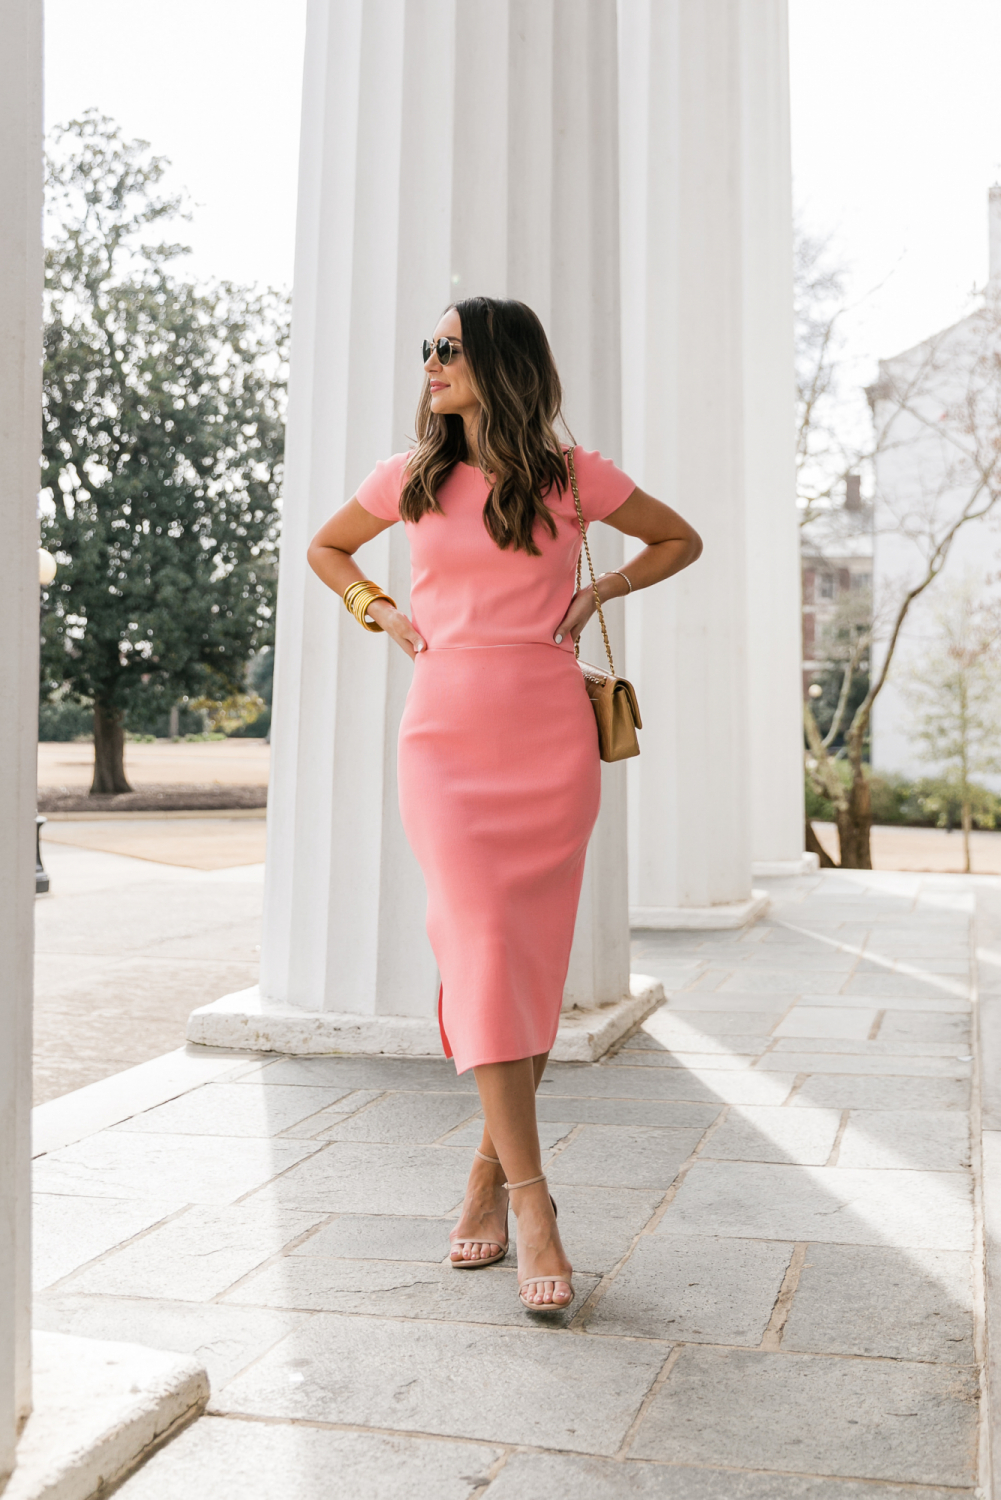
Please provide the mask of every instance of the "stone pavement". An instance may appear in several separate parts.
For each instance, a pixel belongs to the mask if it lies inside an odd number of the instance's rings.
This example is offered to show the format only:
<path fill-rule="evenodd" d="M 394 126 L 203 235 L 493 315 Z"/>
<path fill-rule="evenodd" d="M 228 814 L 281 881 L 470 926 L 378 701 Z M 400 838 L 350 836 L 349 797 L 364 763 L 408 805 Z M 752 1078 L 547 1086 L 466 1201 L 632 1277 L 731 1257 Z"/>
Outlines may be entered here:
<path fill-rule="evenodd" d="M 771 884 L 771 914 L 742 933 L 639 934 L 634 967 L 663 978 L 672 998 L 616 1054 L 598 1064 L 550 1067 L 540 1091 L 539 1114 L 564 1239 L 576 1268 L 577 1301 L 561 1319 L 542 1321 L 518 1307 L 514 1263 L 458 1274 L 447 1265 L 447 1240 L 478 1131 L 475 1085 L 443 1062 L 350 1057 L 234 1059 L 229 1074 L 42 1158 L 37 1165 L 38 1326 L 196 1353 L 208 1367 L 213 1391 L 208 1414 L 151 1459 L 121 1490 L 122 1500 L 325 1500 L 342 1493 L 363 1500 L 620 1500 L 937 1500 L 976 1493 L 980 1442 L 978 1364 L 983 1344 L 979 1235 L 970 1152 L 970 927 L 976 881 L 955 877 L 830 872 Z"/>
<path fill-rule="evenodd" d="M 34 1102 L 42 1103 L 182 1046 L 191 1009 L 257 982 L 264 864 L 241 865 L 236 846 L 261 837 L 263 821 L 228 819 L 134 819 L 125 825 L 129 848 L 142 847 L 143 857 L 128 857 L 102 849 L 61 842 L 67 834 L 96 843 L 114 836 L 123 819 L 48 824 L 61 841 L 43 841 L 43 859 L 51 880 L 51 893 L 36 899 Z M 222 848 L 228 868 L 208 868 L 185 868 L 165 861 L 164 842 L 184 829 L 182 858 L 189 866 L 197 861 L 207 825 L 214 848 Z"/>

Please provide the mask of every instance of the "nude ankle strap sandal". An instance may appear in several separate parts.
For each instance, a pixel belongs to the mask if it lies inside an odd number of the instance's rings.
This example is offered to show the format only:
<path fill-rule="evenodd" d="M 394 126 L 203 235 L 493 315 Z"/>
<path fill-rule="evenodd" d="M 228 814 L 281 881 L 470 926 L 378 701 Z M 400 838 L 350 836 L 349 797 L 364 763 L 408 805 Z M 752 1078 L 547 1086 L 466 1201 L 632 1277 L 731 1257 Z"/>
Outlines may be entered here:
<path fill-rule="evenodd" d="M 551 1275 L 527 1277 L 519 1282 L 519 1301 L 527 1311 L 549 1315 L 559 1312 L 569 1307 L 575 1298 L 575 1292 L 570 1276 Z M 547 1282 L 561 1283 L 570 1289 L 570 1297 L 564 1300 L 547 1303 L 528 1302 L 523 1295 L 524 1289 L 530 1286 L 543 1284 Z M 546 1180 L 546 1174 L 541 1174 L 535 1177 L 513 1184 L 505 1182 L 504 1187 L 511 1191 L 530 1186 Z M 550 1198 L 555 1218 L 557 1215 L 557 1205 L 550 1194 Z"/>
<path fill-rule="evenodd" d="M 504 1241 L 487 1239 L 482 1236 L 455 1239 L 451 1241 L 451 1249 L 465 1245 L 497 1243 L 502 1246 L 498 1254 L 487 1257 L 453 1259 L 450 1252 L 449 1260 L 452 1267 L 456 1269 L 476 1269 L 495 1264 L 506 1256 L 509 1246 L 509 1236 L 505 1228 Z M 500 1165 L 500 1160 L 482 1153 L 478 1148 L 474 1148 L 474 1155 L 485 1161 Z"/>

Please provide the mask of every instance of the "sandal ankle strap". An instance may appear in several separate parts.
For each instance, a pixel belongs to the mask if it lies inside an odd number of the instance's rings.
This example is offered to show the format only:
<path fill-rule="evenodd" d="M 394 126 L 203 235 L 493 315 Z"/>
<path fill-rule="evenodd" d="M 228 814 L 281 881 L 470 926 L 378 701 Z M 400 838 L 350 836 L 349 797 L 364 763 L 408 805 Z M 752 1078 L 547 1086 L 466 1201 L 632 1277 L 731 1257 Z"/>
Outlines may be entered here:
<path fill-rule="evenodd" d="M 546 1174 L 542 1173 L 535 1177 L 516 1183 L 504 1182 L 503 1187 L 510 1191 L 517 1189 L 526 1187 L 546 1180 Z"/>
<path fill-rule="evenodd" d="M 478 1148 L 474 1148 L 474 1155 L 483 1160 L 496 1164 L 501 1164 L 499 1158 L 489 1156 L 481 1152 Z"/>

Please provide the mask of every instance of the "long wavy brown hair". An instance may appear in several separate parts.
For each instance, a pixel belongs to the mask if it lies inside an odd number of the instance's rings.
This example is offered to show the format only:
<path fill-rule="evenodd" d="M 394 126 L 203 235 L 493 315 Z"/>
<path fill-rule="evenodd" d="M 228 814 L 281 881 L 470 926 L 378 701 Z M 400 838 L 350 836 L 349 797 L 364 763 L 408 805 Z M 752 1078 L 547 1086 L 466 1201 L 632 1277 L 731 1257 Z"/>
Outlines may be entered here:
<path fill-rule="evenodd" d="M 481 406 L 477 437 L 479 467 L 493 482 L 483 510 L 484 526 L 499 547 L 541 553 L 532 533 L 539 522 L 555 537 L 558 529 L 544 497 L 567 486 L 567 465 L 555 424 L 562 421 L 562 387 L 548 340 L 538 316 L 523 302 L 473 296 L 452 304 L 461 321 L 462 352 L 467 362 L 470 380 Z M 400 516 L 414 523 L 430 512 L 442 512 L 436 493 L 457 462 L 468 460 L 463 419 L 457 414 L 438 415 L 431 410 L 430 384 L 426 378 L 416 414 L 417 446 L 410 457 L 400 502 Z"/>

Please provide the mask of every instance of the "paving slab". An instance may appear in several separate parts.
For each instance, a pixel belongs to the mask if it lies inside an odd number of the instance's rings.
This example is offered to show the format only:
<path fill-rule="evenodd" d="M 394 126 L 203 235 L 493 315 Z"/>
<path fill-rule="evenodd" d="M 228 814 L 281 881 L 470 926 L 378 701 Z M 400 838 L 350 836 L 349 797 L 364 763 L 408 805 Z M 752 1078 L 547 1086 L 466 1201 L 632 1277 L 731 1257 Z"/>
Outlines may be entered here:
<path fill-rule="evenodd" d="M 191 1203 L 231 1203 L 311 1155 L 318 1147 L 308 1142 L 108 1131 L 48 1154 L 35 1164 L 35 1183 L 38 1191 L 70 1195 L 120 1197 L 133 1194 L 142 1198 L 154 1184 L 159 1198 L 176 1206 Z"/>
<path fill-rule="evenodd" d="M 468 1152 L 446 1147 L 389 1145 L 374 1143 L 333 1141 L 268 1185 L 263 1193 L 270 1202 L 329 1213 L 442 1215 L 456 1209 L 463 1199 L 469 1168 Z"/>
<path fill-rule="evenodd" d="M 334 1475 L 338 1494 L 364 1500 L 399 1500 L 401 1475 L 405 1475 L 407 1500 L 467 1500 L 485 1484 L 503 1451 L 483 1445 L 366 1433 L 338 1432 L 292 1424 L 266 1424 L 207 1416 L 186 1431 L 153 1458 L 118 1491 L 123 1500 L 187 1500 L 206 1491 L 206 1477 L 211 1475 L 211 1500 L 306 1500 L 331 1500 Z"/>
<path fill-rule="evenodd" d="M 551 1186 L 567 1184 L 613 1187 L 621 1184 L 627 1175 L 631 1186 L 666 1190 L 705 1133 L 701 1130 L 635 1126 L 614 1126 L 587 1124 L 546 1168 Z"/>
<path fill-rule="evenodd" d="M 780 955 L 774 948 L 766 944 L 759 945 L 743 954 L 740 959 L 740 968 L 759 968 L 773 970 L 779 967 L 794 970 L 797 974 L 824 973 L 840 973 L 846 975 L 859 965 L 858 955 L 815 942 L 811 945 L 803 944 Z"/>
<path fill-rule="evenodd" d="M 86 1338 L 120 1340 L 196 1356 L 206 1368 L 213 1390 L 222 1386 L 304 1321 L 301 1314 L 279 1310 L 163 1301 L 150 1298 L 135 1299 L 55 1293 L 38 1298 L 33 1309 L 33 1325 L 37 1328 Z"/>
<path fill-rule="evenodd" d="M 628 1047 L 656 1046 L 674 1035 L 685 1036 L 691 1033 L 698 1039 L 714 1036 L 740 1035 L 770 1035 L 785 1013 L 784 1009 L 749 1011 L 745 1009 L 721 1010 L 686 1009 L 680 1005 L 659 1008 L 646 1019 L 638 1031 L 624 1044 Z"/>
<path fill-rule="evenodd" d="M 286 1256 L 247 1278 L 224 1298 L 226 1303 L 318 1312 L 338 1312 L 378 1317 L 418 1319 L 436 1322 L 522 1326 L 527 1318 L 520 1304 L 514 1254 L 509 1252 L 508 1261 L 475 1270 L 456 1270 L 449 1265 L 340 1259 L 318 1256 Z M 546 1315 L 548 1325 L 565 1324 L 598 1283 L 596 1276 L 575 1275 L 578 1302 L 555 1315 Z"/>
<path fill-rule="evenodd" d="M 689 1069 L 661 1069 L 600 1064 L 594 1066 L 585 1074 L 575 1069 L 572 1076 L 559 1072 L 551 1078 L 548 1071 L 540 1086 L 540 1097 L 640 1098 L 722 1104 L 730 1103 L 783 1104 L 795 1080 L 795 1072 L 770 1073 L 758 1076 L 723 1070 L 706 1070 L 704 1075 Z"/>
<path fill-rule="evenodd" d="M 743 1472 L 737 1469 L 703 1468 L 628 1460 L 622 1462 L 566 1455 L 513 1453 L 485 1493 L 485 1500 L 552 1500 L 569 1495 L 578 1500 L 956 1500 L 957 1491 L 952 1488 L 899 1486 L 784 1474 Z M 173 1494 L 166 1494 L 163 1500 L 173 1500 Z"/>
<path fill-rule="evenodd" d="M 782 1340 L 782 1348 L 793 1351 L 858 1355 L 954 1364 L 974 1363 L 971 1263 L 967 1252 L 911 1250 L 873 1246 L 814 1244 L 809 1247 Z"/>
<path fill-rule="evenodd" d="M 791 1248 L 788 1244 L 718 1238 L 644 1235 L 586 1323 L 589 1332 L 754 1347 L 762 1341 L 790 1259 Z"/>
<path fill-rule="evenodd" d="M 453 1063 L 443 1059 L 401 1059 L 361 1056 L 321 1056 L 314 1057 L 285 1057 L 264 1063 L 243 1075 L 242 1081 L 248 1084 L 321 1086 L 386 1090 L 470 1093 L 477 1097 L 475 1079 L 471 1071 L 457 1076 Z"/>
<path fill-rule="evenodd" d="M 330 1128 L 326 1133 L 331 1139 L 383 1143 L 430 1144 L 473 1117 L 481 1118 L 478 1098 L 471 1095 L 448 1093 L 438 1094 L 428 1093 L 415 1096 L 411 1094 L 387 1094 L 352 1118 Z"/>
<path fill-rule="evenodd" d="M 818 1037 L 810 1038 L 808 1042 L 801 1038 L 782 1037 L 775 1040 L 771 1050 L 776 1055 L 802 1052 L 808 1048 L 811 1054 L 839 1055 L 849 1058 L 867 1057 L 887 1062 L 887 1072 L 892 1074 L 893 1068 L 888 1065 L 894 1061 L 930 1057 L 970 1062 L 970 1046 L 962 1039 L 944 1040 L 925 1040 L 899 1036 L 886 1038 L 880 1035 L 872 1039 L 828 1038 Z"/>
<path fill-rule="evenodd" d="M 821 1166 L 827 1162 L 835 1143 L 841 1120 L 841 1112 L 836 1110 L 743 1106 L 732 1106 L 723 1124 L 712 1133 L 702 1154 L 706 1158 L 721 1160 L 759 1161 Z"/>
<path fill-rule="evenodd" d="M 669 1051 L 649 1049 L 625 1051 L 607 1060 L 609 1066 L 661 1067 L 683 1069 L 700 1075 L 703 1071 L 746 1071 L 752 1068 L 770 1045 L 770 1039 L 766 1037 L 754 1038 L 707 1038 L 711 1050 L 697 1052 L 678 1049 Z M 726 1045 L 732 1041 L 733 1047 Z"/>
<path fill-rule="evenodd" d="M 700 1103 L 653 1099 L 613 1098 L 550 1097 L 541 1093 L 536 1100 L 537 1120 L 547 1123 L 570 1120 L 576 1123 L 595 1123 L 617 1125 L 636 1125 L 705 1128 L 717 1118 L 722 1107 L 721 1102 Z"/>
<path fill-rule="evenodd" d="M 846 982 L 846 974 L 839 972 L 829 973 L 812 969 L 808 972 L 791 971 L 783 969 L 762 969 L 742 968 L 728 975 L 719 987 L 718 993 L 725 996 L 730 991 L 741 993 L 756 993 L 760 995 L 787 996 L 791 999 L 809 988 L 812 993 L 836 996 Z"/>
<path fill-rule="evenodd" d="M 878 997 L 870 994 L 852 995 L 841 994 L 836 997 L 836 1004 L 840 1007 L 857 1007 L 884 1011 L 889 1015 L 897 1014 L 902 1017 L 902 1024 L 907 1024 L 907 1018 L 922 1015 L 954 1015 L 968 1016 L 970 1012 L 970 999 L 943 993 L 931 995 L 901 997 L 891 996 Z M 811 994 L 804 994 L 797 999 L 797 1004 L 804 1007 L 812 1006 L 829 1007 L 832 1003 L 831 997 Z"/>
<path fill-rule="evenodd" d="M 665 1062 L 670 1064 L 675 1053 L 681 1057 L 695 1055 L 712 1056 L 755 1057 L 768 1049 L 772 1039 L 768 1034 L 735 1033 L 718 1036 L 701 1034 L 693 1030 L 673 1027 L 665 1030 L 657 1040 L 647 1037 L 636 1047 L 631 1040 L 607 1062 L 611 1064 L 629 1061 L 634 1067 Z"/>
<path fill-rule="evenodd" d="M 973 1228 L 969 1178 L 964 1173 L 849 1169 L 698 1160 L 689 1172 L 658 1226 L 657 1234 L 698 1234 L 855 1244 L 895 1244 L 902 1247 L 970 1250 Z"/>
<path fill-rule="evenodd" d="M 708 1018 L 715 1014 L 742 1014 L 749 1017 L 774 1014 L 781 1018 L 792 1005 L 800 1002 L 795 994 L 782 997 L 778 1003 L 781 1008 L 768 1009 L 766 997 L 756 993 L 748 994 L 730 991 L 724 995 L 715 993 L 689 990 L 672 995 L 668 1001 L 666 1011 L 660 1012 L 670 1018 L 676 1013 Z M 830 997 L 823 999 L 822 1003 L 830 1005 Z M 745 1023 L 743 1029 L 753 1029 L 749 1023 Z"/>
<path fill-rule="evenodd" d="M 213 1394 L 211 1410 L 475 1438 L 485 1441 L 608 1455 L 617 1452 L 645 1396 L 670 1352 L 670 1346 L 650 1340 L 587 1339 L 555 1327 L 514 1329 L 434 1324 L 320 1313 L 304 1323 L 242 1375 Z M 546 1379 L 537 1378 L 544 1358 Z"/>
<path fill-rule="evenodd" d="M 852 1007 L 818 1006 L 801 1007 L 798 1003 L 787 1014 L 776 1027 L 774 1033 L 776 1037 L 799 1038 L 852 1038 L 862 1040 L 866 1039 L 879 1014 L 878 1010 Z"/>
<path fill-rule="evenodd" d="M 891 1055 L 858 1055 L 846 1052 L 834 1054 L 823 1052 L 775 1052 L 763 1056 L 756 1065 L 758 1070 L 819 1074 L 843 1074 L 861 1076 L 966 1079 L 970 1076 L 970 1061 L 959 1061 L 955 1054 L 945 1057 L 925 1057 L 895 1053 Z"/>
<path fill-rule="evenodd" d="M 455 1221 L 450 1218 L 420 1218 L 409 1216 L 372 1215 L 341 1215 L 288 1249 L 291 1256 L 325 1256 L 359 1260 L 410 1261 L 441 1262 L 449 1253 L 448 1235 Z"/>
<path fill-rule="evenodd" d="M 879 1168 L 911 1168 L 951 1171 L 970 1167 L 970 1131 L 968 1115 L 961 1111 L 860 1110 L 851 1112 L 839 1150 L 838 1165 L 842 1167 Z"/>
<path fill-rule="evenodd" d="M 131 1118 L 112 1128 L 122 1132 L 149 1132 L 179 1134 L 271 1137 L 319 1113 L 350 1093 L 349 1089 L 279 1087 L 248 1091 L 236 1083 L 212 1082 Z"/>
<path fill-rule="evenodd" d="M 968 987 L 955 980 L 948 980 L 929 974 L 918 976 L 911 974 L 900 974 L 874 968 L 872 972 L 863 973 L 848 980 L 842 992 L 847 995 L 861 995 L 883 999 L 892 996 L 902 999 L 930 995 L 937 992 L 961 999 L 969 999 Z M 811 983 L 811 993 L 822 993 L 822 989 Z"/>
<path fill-rule="evenodd" d="M 36 1291 L 51 1285 L 98 1256 L 105 1253 L 166 1218 L 176 1208 L 173 1203 L 154 1200 L 67 1196 L 59 1194 L 36 1193 L 33 1200 L 32 1219 L 32 1281 Z"/>
<path fill-rule="evenodd" d="M 321 1216 L 252 1202 L 230 1207 L 193 1207 L 74 1276 L 66 1285 L 66 1290 L 83 1293 L 205 1302 L 217 1296 L 318 1223 Z"/>
<path fill-rule="evenodd" d="M 954 1043 L 959 1044 L 968 1042 L 970 1037 L 970 1019 L 964 1008 L 964 1013 L 925 1012 L 886 1010 L 878 1034 L 879 1039 L 891 1041 L 899 1040 Z"/>
<path fill-rule="evenodd" d="M 848 1360 L 817 1356 L 692 1347 L 685 1348 L 665 1383 L 652 1399 L 630 1449 L 630 1456 L 682 1463 L 724 1464 L 865 1479 L 970 1487 L 975 1481 L 977 1379 L 973 1370 L 891 1360 Z"/>
<path fill-rule="evenodd" d="M 909 1077 L 874 1077 L 846 1074 L 830 1074 L 826 1076 L 816 1075 L 807 1078 L 790 1102 L 793 1107 L 824 1107 L 856 1109 L 937 1111 L 950 1109 L 968 1110 L 970 1093 L 968 1081 L 962 1080 Z"/>

